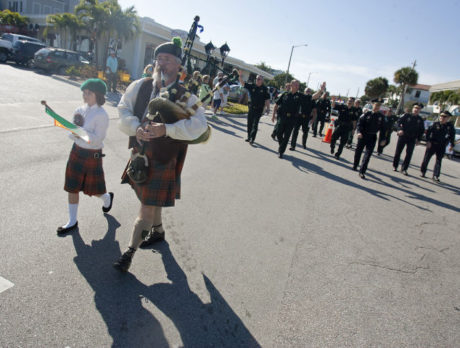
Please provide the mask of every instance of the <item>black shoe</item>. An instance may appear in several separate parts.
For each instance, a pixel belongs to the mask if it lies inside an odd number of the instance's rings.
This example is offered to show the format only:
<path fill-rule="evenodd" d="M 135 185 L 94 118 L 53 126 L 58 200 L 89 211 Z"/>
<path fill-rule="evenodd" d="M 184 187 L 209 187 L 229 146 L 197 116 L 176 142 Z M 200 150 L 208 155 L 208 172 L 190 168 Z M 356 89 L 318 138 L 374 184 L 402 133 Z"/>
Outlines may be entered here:
<path fill-rule="evenodd" d="M 153 230 L 153 227 L 151 231 L 148 235 L 144 241 L 140 244 L 140 248 L 145 248 L 149 247 L 155 243 L 160 242 L 165 240 L 165 232 L 160 232 Z"/>
<path fill-rule="evenodd" d="M 122 272 L 127 272 L 131 264 L 134 253 L 136 250 L 132 248 L 128 248 L 128 251 L 124 252 L 121 256 L 118 261 L 116 261 L 113 265 L 113 267 Z"/>
<path fill-rule="evenodd" d="M 360 171 L 359 175 L 361 179 L 366 179 L 364 173 L 361 173 Z"/>
<path fill-rule="evenodd" d="M 377 152 L 377 156 L 381 156 L 381 152 Z"/>
<path fill-rule="evenodd" d="M 320 133 L 319 136 L 322 137 L 323 137 L 323 134 Z"/>
<path fill-rule="evenodd" d="M 426 178 L 426 177 L 425 173 L 421 173 L 420 177 L 425 178 Z"/>
<path fill-rule="evenodd" d="M 438 183 L 440 183 L 440 181 L 439 177 L 435 176 L 433 176 L 432 180 Z"/>
<path fill-rule="evenodd" d="M 271 134 L 271 137 L 274 141 L 278 140 L 276 138 L 276 135 L 275 134 Z"/>
<path fill-rule="evenodd" d="M 311 135 L 314 137 L 316 137 L 316 134 Z"/>
<path fill-rule="evenodd" d="M 355 171 L 357 171 L 358 170 L 356 166 L 353 166 L 352 170 Z"/>
<path fill-rule="evenodd" d="M 407 170 L 401 170 L 401 173 L 405 175 L 406 176 L 408 176 L 408 174 Z"/>
<path fill-rule="evenodd" d="M 57 234 L 59 235 L 64 234 L 71 231 L 71 230 L 75 229 L 78 225 L 78 220 L 75 224 L 66 228 L 62 227 L 62 226 L 57 228 Z"/>
<path fill-rule="evenodd" d="M 306 145 L 303 145 L 303 148 L 306 149 L 307 149 Z"/>
<path fill-rule="evenodd" d="M 249 142 L 251 140 L 248 138 L 244 140 L 247 142 Z"/>
<path fill-rule="evenodd" d="M 393 171 L 396 171 L 394 172 L 398 171 L 397 168 L 398 167 L 393 167 Z"/>
<path fill-rule="evenodd" d="M 280 152 L 278 156 L 281 160 L 283 158 L 283 154 L 281 153 Z"/>
<path fill-rule="evenodd" d="M 334 154 L 334 147 L 331 147 L 331 151 L 330 149 L 331 154 Z"/>
<path fill-rule="evenodd" d="M 102 210 L 104 213 L 108 213 L 111 210 L 114 196 L 114 193 L 113 192 L 109 192 L 110 198 L 110 204 L 106 209 L 103 205 Z"/>
<path fill-rule="evenodd" d="M 254 139 L 251 139 L 249 142 L 250 145 L 253 145 L 254 143 Z"/>
<path fill-rule="evenodd" d="M 291 151 L 295 151 L 295 147 L 290 147 L 289 150 Z"/>
<path fill-rule="evenodd" d="M 337 154 L 337 152 L 334 156 L 337 160 L 340 159 L 340 155 Z"/>

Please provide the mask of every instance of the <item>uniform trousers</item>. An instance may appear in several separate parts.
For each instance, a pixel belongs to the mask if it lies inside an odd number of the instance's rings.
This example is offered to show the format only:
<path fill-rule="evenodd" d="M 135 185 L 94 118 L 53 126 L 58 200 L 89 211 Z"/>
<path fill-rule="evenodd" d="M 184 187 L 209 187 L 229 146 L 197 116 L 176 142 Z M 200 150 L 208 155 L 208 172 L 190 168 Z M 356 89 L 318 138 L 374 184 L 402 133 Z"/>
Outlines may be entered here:
<path fill-rule="evenodd" d="M 416 142 L 416 138 L 404 136 L 403 134 L 403 136 L 399 136 L 394 157 L 393 164 L 393 168 L 397 168 L 399 164 L 401 154 L 405 146 L 406 146 L 406 153 L 405 158 L 403 162 L 401 170 L 407 170 L 409 166 Z"/>
<path fill-rule="evenodd" d="M 278 131 L 279 153 L 282 154 L 285 152 L 288 143 L 292 132 L 297 122 L 297 117 L 293 117 L 292 116 L 288 117 L 282 117 L 280 121 L 280 123 L 278 127 Z"/>
<path fill-rule="evenodd" d="M 291 140 L 291 147 L 295 149 L 300 126 L 302 129 L 303 134 L 302 139 L 302 144 L 305 148 L 306 147 L 306 143 L 308 136 L 310 118 L 308 117 L 302 117 L 302 116 L 297 118 L 297 121 L 294 127 Z"/>
<path fill-rule="evenodd" d="M 350 127 L 342 126 L 344 125 L 339 125 L 334 131 L 331 138 L 331 149 L 334 150 L 336 142 L 340 138 L 339 148 L 338 149 L 336 155 L 340 156 L 346 143 L 347 143 Z"/>
<path fill-rule="evenodd" d="M 259 109 L 253 108 L 249 108 L 248 112 L 247 129 L 248 139 L 253 141 L 255 140 L 258 129 L 258 125 L 263 112 L 263 108 Z"/>
<path fill-rule="evenodd" d="M 322 132 L 324 127 L 325 120 L 325 116 L 324 114 L 322 115 L 318 113 L 317 117 L 314 123 L 312 128 L 313 132 L 313 135 L 316 136 L 318 132 L 317 133 L 318 127 L 318 123 L 320 123 L 320 127 L 319 132 L 320 136 L 322 136 Z"/>
<path fill-rule="evenodd" d="M 117 73 L 113 73 L 111 72 L 107 74 L 108 86 L 108 91 L 112 90 L 112 92 L 116 92 L 117 83 L 117 79 L 118 77 Z"/>
<path fill-rule="evenodd" d="M 446 146 L 442 144 L 438 143 L 431 143 L 431 146 L 428 148 L 427 146 L 425 153 L 423 161 L 421 167 L 421 172 L 425 175 L 427 168 L 429 162 L 434 153 L 435 155 L 436 153 L 436 162 L 434 167 L 433 176 L 438 177 L 440 176 L 441 167 L 441 163 L 444 155 Z"/>
<path fill-rule="evenodd" d="M 383 150 L 386 146 L 390 144 L 391 137 L 392 133 L 391 129 L 390 131 L 389 131 L 384 135 L 386 136 L 380 136 L 379 138 L 379 142 L 378 146 L 377 151 L 379 154 L 382 154 Z M 385 141 L 385 145 L 380 145 L 380 144 L 384 139 Z"/>
<path fill-rule="evenodd" d="M 363 158 L 360 168 L 360 173 L 364 174 L 366 171 L 376 143 L 377 139 L 377 134 L 365 134 L 362 138 L 358 139 L 357 146 L 355 151 L 353 168 L 356 169 L 359 164 L 360 158 L 365 147 L 366 151 Z"/>

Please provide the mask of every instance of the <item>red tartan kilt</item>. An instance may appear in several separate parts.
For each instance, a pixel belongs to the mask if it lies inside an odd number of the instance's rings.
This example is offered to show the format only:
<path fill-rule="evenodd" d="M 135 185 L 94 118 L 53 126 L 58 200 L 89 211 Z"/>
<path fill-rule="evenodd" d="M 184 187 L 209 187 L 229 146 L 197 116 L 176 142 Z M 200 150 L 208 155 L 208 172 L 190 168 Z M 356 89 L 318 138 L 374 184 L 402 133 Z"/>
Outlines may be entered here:
<path fill-rule="evenodd" d="M 106 188 L 103 168 L 102 157 L 94 158 L 94 154 L 97 153 L 102 154 L 102 150 L 90 150 L 82 148 L 74 144 L 70 153 L 66 169 L 64 190 L 71 193 L 77 193 L 81 191 L 88 195 L 100 195 L 106 193 Z"/>
<path fill-rule="evenodd" d="M 149 163 L 146 183 L 141 184 L 137 184 L 131 181 L 126 172 L 127 166 L 122 175 L 122 183 L 128 182 L 134 190 L 141 203 L 145 205 L 158 206 L 166 207 L 175 205 L 175 199 L 180 199 L 181 175 L 187 151 L 187 144 L 181 144 L 177 155 L 166 163 L 153 160 L 153 146 L 146 147 L 145 154 L 148 158 Z M 133 148 L 133 153 L 138 152 L 136 148 Z"/>

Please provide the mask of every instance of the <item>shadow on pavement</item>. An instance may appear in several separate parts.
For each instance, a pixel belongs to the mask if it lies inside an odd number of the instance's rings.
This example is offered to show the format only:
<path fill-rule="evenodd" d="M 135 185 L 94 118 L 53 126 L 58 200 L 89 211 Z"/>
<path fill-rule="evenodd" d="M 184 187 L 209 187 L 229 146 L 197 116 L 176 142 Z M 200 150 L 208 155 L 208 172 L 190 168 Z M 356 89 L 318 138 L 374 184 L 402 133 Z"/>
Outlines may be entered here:
<path fill-rule="evenodd" d="M 113 268 L 112 264 L 121 254 L 119 244 L 115 239 L 115 231 L 120 225 L 117 220 L 110 215 L 105 215 L 108 223 L 108 231 L 101 240 L 93 240 L 90 245 L 85 244 L 77 230 L 71 234 L 77 255 L 74 259 L 75 264 L 94 292 L 94 302 L 104 321 L 113 340 L 112 347 L 170 347 L 160 323 L 142 304 L 150 302 L 165 314 L 172 321 L 179 332 L 184 346 L 189 347 L 226 346 L 233 347 L 237 346 L 254 347 L 260 346 L 209 279 L 203 274 L 204 281 L 211 298 L 211 303 L 203 303 L 197 295 L 190 290 L 185 273 L 180 268 L 170 250 L 167 242 L 160 243 L 157 250 L 161 255 L 170 283 L 161 283 L 148 286 L 142 283 L 131 273 L 122 274 Z"/>

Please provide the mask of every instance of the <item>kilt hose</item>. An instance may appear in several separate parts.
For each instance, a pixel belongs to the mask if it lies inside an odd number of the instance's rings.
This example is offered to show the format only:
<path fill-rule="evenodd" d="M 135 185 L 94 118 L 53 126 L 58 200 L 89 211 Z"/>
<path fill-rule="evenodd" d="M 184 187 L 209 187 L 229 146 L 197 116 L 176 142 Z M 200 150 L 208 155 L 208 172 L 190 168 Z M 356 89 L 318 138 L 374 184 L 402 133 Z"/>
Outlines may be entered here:
<path fill-rule="evenodd" d="M 82 148 L 74 144 L 70 153 L 66 168 L 64 190 L 70 193 L 77 193 L 81 191 L 88 195 L 101 195 L 107 192 L 105 183 L 102 159 L 102 150 L 91 150 Z"/>
<path fill-rule="evenodd" d="M 139 184 L 133 183 L 127 174 L 127 165 L 122 175 L 122 183 L 129 183 L 136 193 L 137 197 L 143 205 L 154 206 L 167 207 L 175 205 L 175 199 L 180 199 L 181 178 L 181 174 L 185 160 L 187 151 L 187 144 L 181 144 L 180 149 L 175 157 L 165 163 L 159 161 L 153 160 L 153 150 L 152 146 L 146 146 L 145 153 L 149 161 L 147 179 L 145 183 Z M 137 148 L 133 148 L 133 154 L 138 152 Z"/>

